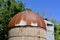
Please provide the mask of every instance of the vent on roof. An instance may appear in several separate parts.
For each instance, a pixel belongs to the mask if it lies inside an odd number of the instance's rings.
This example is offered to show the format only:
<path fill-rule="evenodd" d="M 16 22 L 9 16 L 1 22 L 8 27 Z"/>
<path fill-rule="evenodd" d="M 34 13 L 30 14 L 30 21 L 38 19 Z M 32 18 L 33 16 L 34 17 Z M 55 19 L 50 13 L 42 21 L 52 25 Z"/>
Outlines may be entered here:
<path fill-rule="evenodd" d="M 48 21 L 48 19 L 46 18 L 43 19 Z"/>

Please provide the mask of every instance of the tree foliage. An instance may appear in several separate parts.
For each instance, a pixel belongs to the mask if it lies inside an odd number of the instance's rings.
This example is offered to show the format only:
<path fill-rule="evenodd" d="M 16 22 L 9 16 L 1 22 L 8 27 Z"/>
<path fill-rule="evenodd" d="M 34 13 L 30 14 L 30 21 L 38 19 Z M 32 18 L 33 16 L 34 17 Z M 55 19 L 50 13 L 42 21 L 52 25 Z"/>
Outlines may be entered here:
<path fill-rule="evenodd" d="M 60 24 L 56 24 L 58 25 L 55 25 L 55 40 L 60 40 Z"/>
<path fill-rule="evenodd" d="M 56 20 L 53 19 L 50 21 L 54 23 L 54 34 L 55 40 L 60 40 L 60 24 L 58 24 Z"/>
<path fill-rule="evenodd" d="M 10 20 L 15 14 L 24 10 L 25 5 L 22 1 L 10 0 L 0 0 L 0 40 L 7 40 L 8 36 L 7 37 L 8 33 L 8 27 L 7 27 Z"/>

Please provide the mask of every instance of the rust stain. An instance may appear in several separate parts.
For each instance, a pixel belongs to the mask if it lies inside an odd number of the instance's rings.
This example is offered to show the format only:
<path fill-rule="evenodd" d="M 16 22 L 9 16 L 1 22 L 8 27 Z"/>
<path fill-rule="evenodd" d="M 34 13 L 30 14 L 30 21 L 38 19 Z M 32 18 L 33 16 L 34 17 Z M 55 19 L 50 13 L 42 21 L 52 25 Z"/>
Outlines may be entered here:
<path fill-rule="evenodd" d="M 37 26 L 41 27 L 45 29 L 46 29 L 46 26 L 44 21 L 42 17 L 38 15 L 38 14 L 31 11 L 22 11 L 24 12 L 20 12 L 15 15 L 10 21 L 8 25 L 9 28 L 13 27 L 13 25 L 14 27 L 16 23 L 17 24 L 23 19 L 25 22 L 26 20 L 27 25 L 31 25 L 31 21 L 33 23 L 37 23 Z"/>

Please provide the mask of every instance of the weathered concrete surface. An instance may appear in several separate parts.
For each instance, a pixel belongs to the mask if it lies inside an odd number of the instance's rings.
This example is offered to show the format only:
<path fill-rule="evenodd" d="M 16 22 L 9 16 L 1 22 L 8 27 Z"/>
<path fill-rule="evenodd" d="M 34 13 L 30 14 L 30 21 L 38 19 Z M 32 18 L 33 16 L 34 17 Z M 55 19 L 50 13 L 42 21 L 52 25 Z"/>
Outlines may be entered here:
<path fill-rule="evenodd" d="M 25 27 L 27 28 L 23 27 L 18 27 L 20 28 L 14 28 L 9 31 L 9 39 L 7 40 L 46 40 L 46 30 L 42 28 L 34 27 Z"/>

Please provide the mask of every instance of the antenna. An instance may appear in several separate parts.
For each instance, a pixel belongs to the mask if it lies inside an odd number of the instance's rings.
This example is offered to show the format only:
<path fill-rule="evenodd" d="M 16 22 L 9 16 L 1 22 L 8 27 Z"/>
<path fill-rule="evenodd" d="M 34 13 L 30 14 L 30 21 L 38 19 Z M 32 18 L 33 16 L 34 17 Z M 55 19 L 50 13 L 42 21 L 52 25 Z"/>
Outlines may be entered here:
<path fill-rule="evenodd" d="M 41 14 L 44 19 L 45 16 L 45 9 L 43 9 Z"/>

